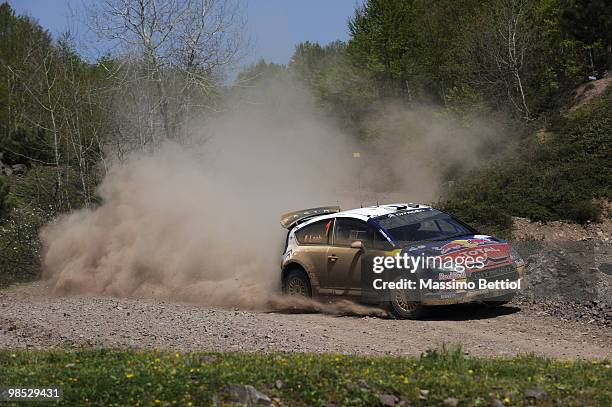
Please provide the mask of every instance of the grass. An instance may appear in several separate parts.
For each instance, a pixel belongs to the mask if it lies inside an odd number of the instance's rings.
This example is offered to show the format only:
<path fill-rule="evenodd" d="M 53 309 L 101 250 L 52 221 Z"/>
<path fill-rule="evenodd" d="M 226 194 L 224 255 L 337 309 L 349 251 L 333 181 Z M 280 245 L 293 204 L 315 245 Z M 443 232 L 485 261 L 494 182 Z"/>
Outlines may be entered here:
<path fill-rule="evenodd" d="M 419 357 L 370 357 L 323 354 L 195 353 L 184 354 L 153 351 L 102 350 L 51 351 L 0 350 L 0 385 L 27 387 L 60 386 L 64 392 L 63 405 L 210 405 L 215 395 L 224 403 L 229 401 L 222 389 L 229 384 L 249 384 L 271 397 L 279 398 L 283 405 L 320 405 L 329 402 L 339 405 L 377 405 L 379 394 L 393 394 L 418 405 L 441 405 L 446 398 L 452 397 L 461 401 L 459 405 L 488 406 L 495 399 L 506 405 L 524 405 L 526 389 L 534 388 L 546 391 L 547 396 L 536 401 L 541 405 L 612 406 L 612 373 L 610 361 L 563 361 L 528 355 L 506 359 L 467 358 L 459 351 L 431 351 Z M 429 390 L 425 399 L 420 399 L 421 390 Z M 283 382 L 279 389 L 275 384 L 278 380 Z"/>

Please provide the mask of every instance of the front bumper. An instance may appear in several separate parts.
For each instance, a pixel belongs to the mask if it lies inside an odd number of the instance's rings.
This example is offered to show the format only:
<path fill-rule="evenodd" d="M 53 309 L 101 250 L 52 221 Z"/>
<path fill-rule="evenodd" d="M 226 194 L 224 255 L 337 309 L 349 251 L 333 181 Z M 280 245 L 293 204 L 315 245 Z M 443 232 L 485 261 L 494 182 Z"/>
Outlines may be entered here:
<path fill-rule="evenodd" d="M 475 273 L 464 279 L 455 281 L 469 286 L 456 289 L 426 289 L 419 292 L 419 301 L 426 305 L 441 305 L 467 303 L 477 301 L 484 301 L 506 296 L 512 296 L 521 289 L 522 281 L 524 274 L 524 266 L 517 267 L 511 266 L 506 266 L 498 269 L 486 270 Z"/>

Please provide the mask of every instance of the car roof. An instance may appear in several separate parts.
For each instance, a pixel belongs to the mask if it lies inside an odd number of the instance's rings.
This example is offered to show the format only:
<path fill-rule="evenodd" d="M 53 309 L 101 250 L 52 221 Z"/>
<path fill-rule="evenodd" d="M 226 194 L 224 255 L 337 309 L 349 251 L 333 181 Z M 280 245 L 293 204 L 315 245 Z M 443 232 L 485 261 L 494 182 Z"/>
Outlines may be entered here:
<path fill-rule="evenodd" d="M 399 210 L 406 209 L 431 209 L 431 207 L 426 205 L 413 203 L 394 203 L 392 204 L 388 204 L 352 209 L 335 213 L 317 216 L 311 218 L 296 226 L 296 230 L 311 223 L 322 220 L 339 217 L 345 217 L 358 219 L 366 222 L 368 219 L 393 213 Z"/>

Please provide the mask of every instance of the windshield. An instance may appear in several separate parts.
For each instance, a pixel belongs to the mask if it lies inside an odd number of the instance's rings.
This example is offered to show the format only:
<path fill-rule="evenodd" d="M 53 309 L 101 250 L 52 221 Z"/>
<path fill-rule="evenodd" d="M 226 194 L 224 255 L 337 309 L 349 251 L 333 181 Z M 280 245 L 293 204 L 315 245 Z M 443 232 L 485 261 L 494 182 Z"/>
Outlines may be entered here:
<path fill-rule="evenodd" d="M 411 242 L 429 240 L 446 240 L 463 236 L 478 233 L 476 231 L 463 223 L 447 214 L 434 209 L 409 209 L 395 212 L 391 214 L 381 216 L 374 219 L 386 232 L 394 241 L 399 242 L 406 241 Z"/>

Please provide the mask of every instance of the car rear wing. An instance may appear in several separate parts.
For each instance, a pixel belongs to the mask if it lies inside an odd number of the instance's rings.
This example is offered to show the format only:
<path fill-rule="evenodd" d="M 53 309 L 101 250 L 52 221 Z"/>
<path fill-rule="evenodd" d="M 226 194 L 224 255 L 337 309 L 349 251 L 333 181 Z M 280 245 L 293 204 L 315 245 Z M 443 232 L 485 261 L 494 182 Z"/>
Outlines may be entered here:
<path fill-rule="evenodd" d="M 281 221 L 280 219 L 281 226 L 287 229 L 290 229 L 294 226 L 308 219 L 316 216 L 340 212 L 340 206 L 328 206 L 326 207 L 320 207 L 307 209 L 291 212 L 281 215 Z"/>

